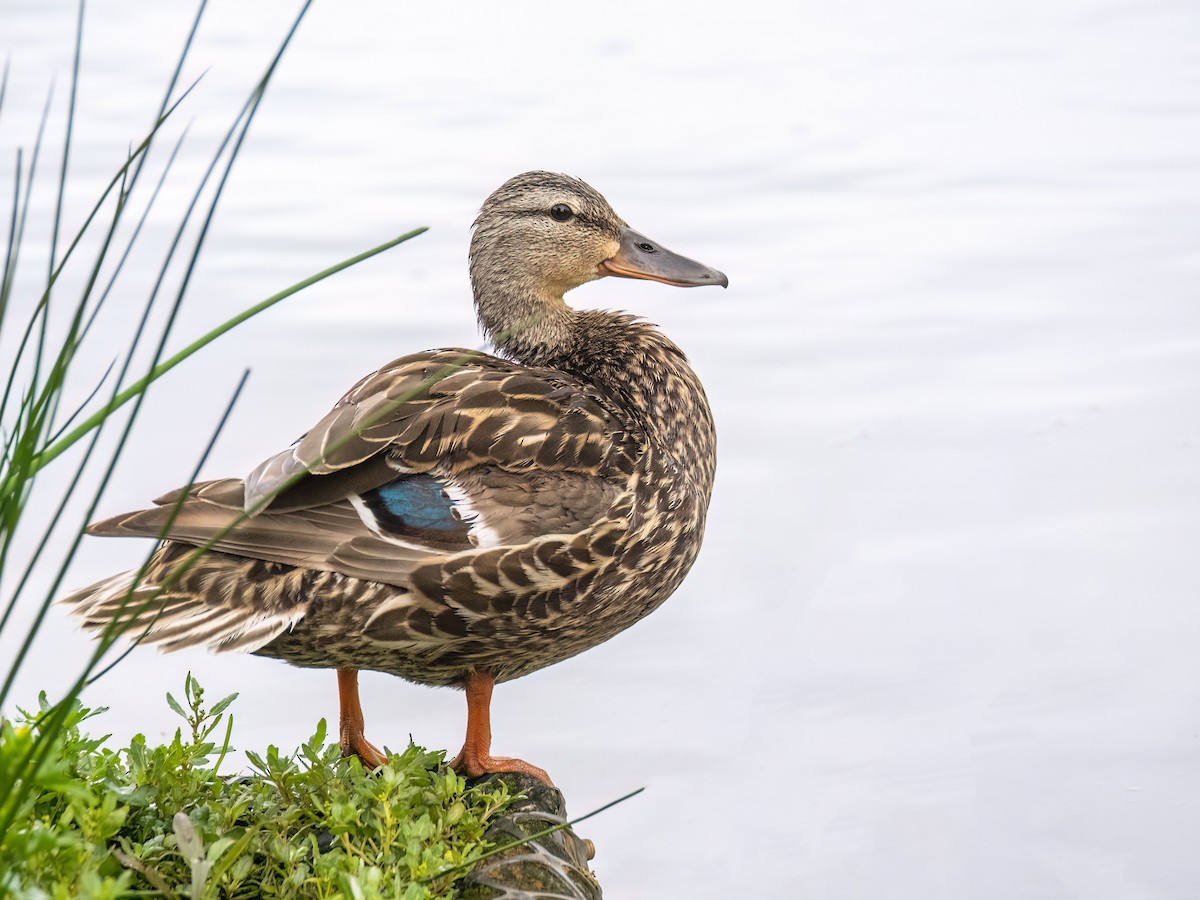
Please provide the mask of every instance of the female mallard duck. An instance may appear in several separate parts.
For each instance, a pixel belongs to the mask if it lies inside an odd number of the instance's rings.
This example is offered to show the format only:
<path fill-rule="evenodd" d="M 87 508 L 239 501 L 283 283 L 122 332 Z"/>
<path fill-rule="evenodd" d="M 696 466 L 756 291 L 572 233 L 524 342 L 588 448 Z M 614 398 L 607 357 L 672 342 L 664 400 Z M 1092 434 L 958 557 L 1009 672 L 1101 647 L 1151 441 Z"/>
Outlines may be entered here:
<path fill-rule="evenodd" d="M 341 747 L 373 768 L 386 759 L 364 736 L 356 670 L 378 670 L 421 684 L 461 686 L 469 701 L 466 740 L 452 766 L 467 775 L 518 770 L 549 781 L 545 772 L 520 760 L 490 756 L 490 699 L 493 685 L 562 661 L 612 637 L 658 607 L 679 585 L 698 554 L 715 471 L 715 432 L 703 389 L 681 350 L 655 327 L 623 313 L 572 310 L 563 301 L 565 291 L 609 274 L 683 286 L 728 284 L 719 271 L 670 252 L 629 228 L 594 188 L 564 175 L 532 171 L 509 180 L 484 202 L 471 241 L 470 270 L 479 322 L 501 356 L 460 349 L 430 351 L 400 358 L 360 381 L 297 444 L 265 461 L 247 477 L 192 485 L 156 500 L 158 506 L 91 525 L 90 534 L 166 538 L 139 582 L 134 571 L 114 576 L 65 598 L 89 629 L 119 628 L 170 650 L 201 644 L 338 670 Z M 215 550 L 198 557 L 193 548 L 211 541 Z"/>

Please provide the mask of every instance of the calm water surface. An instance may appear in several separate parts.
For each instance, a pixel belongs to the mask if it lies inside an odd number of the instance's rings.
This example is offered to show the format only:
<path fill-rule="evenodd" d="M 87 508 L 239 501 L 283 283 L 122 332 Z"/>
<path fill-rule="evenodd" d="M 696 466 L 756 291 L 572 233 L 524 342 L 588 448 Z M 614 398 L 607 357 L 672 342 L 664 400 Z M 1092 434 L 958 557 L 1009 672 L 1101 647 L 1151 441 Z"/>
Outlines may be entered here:
<path fill-rule="evenodd" d="M 600 849 L 595 866 L 610 898 L 1195 898 L 1200 892 L 1200 611 L 1200 292 L 1200 7 L 1135 1 L 917 3 L 657 4 L 577 9 L 558 4 L 471 4 L 452 14 L 387 2 L 317 3 L 284 61 L 223 200 L 172 346 L 305 275 L 420 224 L 430 233 L 268 312 L 168 378 L 153 395 L 101 512 L 130 510 L 184 481 L 244 367 L 252 378 L 202 475 L 241 475 L 309 427 L 356 378 L 397 355 L 434 346 L 477 345 L 465 265 L 470 220 L 484 196 L 512 173 L 538 167 L 568 172 L 592 182 L 637 229 L 729 273 L 730 290 L 684 292 L 620 280 L 585 286 L 572 302 L 634 310 L 661 324 L 688 352 L 712 396 L 722 455 L 705 550 L 687 583 L 662 610 L 613 642 L 497 691 L 496 747 L 549 768 L 578 814 L 643 784 L 648 791 L 583 828 Z M 143 297 L 174 223 L 207 159 L 286 27 L 293 5 L 215 0 L 198 37 L 188 77 L 204 76 L 168 131 L 192 130 L 145 239 L 82 364 L 102 372 Z M 147 124 L 190 18 L 179 5 L 103 0 L 89 4 L 67 220 L 73 226 Z M 116 741 L 175 729 L 162 697 L 192 669 L 217 697 L 235 689 L 239 746 L 294 745 L 336 710 L 333 676 L 251 658 L 137 652 L 90 691 Z M 10 92 L 0 116 L 0 183 L 10 184 L 14 146 L 30 143 L 47 85 L 58 74 L 60 114 L 71 50 L 72 4 L 7 0 L 0 6 L 0 53 L 11 60 Z M 367 674 L 363 701 L 375 741 L 458 748 L 465 715 L 461 696 Z M 90 645 L 55 609 L 16 694 L 60 689 Z M 87 541 L 69 577 L 74 586 L 139 562 L 143 543 Z M 44 247 L 50 194 L 42 191 L 30 226 Z M 31 251 L 21 281 L 30 292 L 45 261 Z"/>

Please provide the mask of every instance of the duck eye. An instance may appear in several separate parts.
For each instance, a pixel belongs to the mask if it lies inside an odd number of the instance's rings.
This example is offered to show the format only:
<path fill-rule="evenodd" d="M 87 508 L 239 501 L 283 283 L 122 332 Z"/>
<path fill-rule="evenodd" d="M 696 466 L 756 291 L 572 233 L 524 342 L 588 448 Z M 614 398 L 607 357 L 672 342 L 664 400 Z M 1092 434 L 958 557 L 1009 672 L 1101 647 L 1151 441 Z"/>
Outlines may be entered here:
<path fill-rule="evenodd" d="M 551 217 L 557 221 L 562 222 L 568 221 L 574 214 L 571 208 L 565 204 L 559 203 L 551 207 L 550 212 Z"/>

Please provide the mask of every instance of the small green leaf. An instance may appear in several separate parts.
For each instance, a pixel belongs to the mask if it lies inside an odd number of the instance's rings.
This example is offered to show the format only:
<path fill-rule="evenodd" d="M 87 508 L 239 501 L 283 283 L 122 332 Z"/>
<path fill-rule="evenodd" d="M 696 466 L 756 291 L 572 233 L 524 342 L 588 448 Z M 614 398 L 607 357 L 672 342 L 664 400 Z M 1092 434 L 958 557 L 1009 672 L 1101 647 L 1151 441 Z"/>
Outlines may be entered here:
<path fill-rule="evenodd" d="M 130 806 L 139 808 L 148 806 L 152 797 L 152 790 L 149 785 L 143 784 L 131 790 L 117 790 L 116 797 Z"/>
<path fill-rule="evenodd" d="M 254 838 L 258 832 L 257 827 L 248 830 L 235 841 L 231 842 L 227 850 L 218 854 L 213 854 L 210 860 L 213 864 L 210 876 L 212 882 L 217 883 L 227 870 L 243 856 Z M 214 844 L 214 849 L 221 845 L 221 840 Z"/>
<path fill-rule="evenodd" d="M 209 717 L 214 717 L 225 711 L 224 710 L 240 695 L 235 692 L 216 703 L 209 711 Z"/>
<path fill-rule="evenodd" d="M 171 710 L 186 720 L 188 719 L 188 715 L 170 692 L 166 692 L 166 697 L 167 703 Z"/>

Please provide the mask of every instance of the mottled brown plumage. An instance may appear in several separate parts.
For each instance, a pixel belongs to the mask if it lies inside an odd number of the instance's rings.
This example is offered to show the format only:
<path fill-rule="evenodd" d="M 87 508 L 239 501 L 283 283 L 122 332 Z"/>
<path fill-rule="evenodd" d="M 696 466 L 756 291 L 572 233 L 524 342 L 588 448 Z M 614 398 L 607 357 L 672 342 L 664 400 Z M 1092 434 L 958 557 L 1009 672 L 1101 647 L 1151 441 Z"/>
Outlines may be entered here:
<path fill-rule="evenodd" d="M 372 763 L 381 759 L 362 736 L 353 669 L 373 669 L 425 684 L 466 686 L 471 707 L 467 744 L 456 763 L 465 770 L 542 770 L 488 755 L 487 703 L 491 685 L 549 666 L 610 638 L 657 607 L 681 583 L 700 546 L 715 467 L 715 433 L 703 389 L 680 349 L 654 327 L 621 313 L 573 310 L 562 301 L 563 292 L 608 273 L 688 285 L 726 283 L 721 273 L 670 253 L 628 228 L 594 189 L 569 177 L 536 171 L 511 179 L 484 202 L 472 240 L 471 271 L 479 322 L 503 356 L 451 348 L 399 358 L 359 382 L 296 445 L 265 461 L 246 478 L 201 483 L 158 499 L 156 507 L 96 523 L 93 534 L 166 538 L 138 585 L 135 573 L 123 573 L 65 598 L 90 630 L 116 624 L 167 650 L 199 644 L 342 670 L 343 746 Z M 209 540 L 215 547 L 182 572 L 181 563 Z"/>

